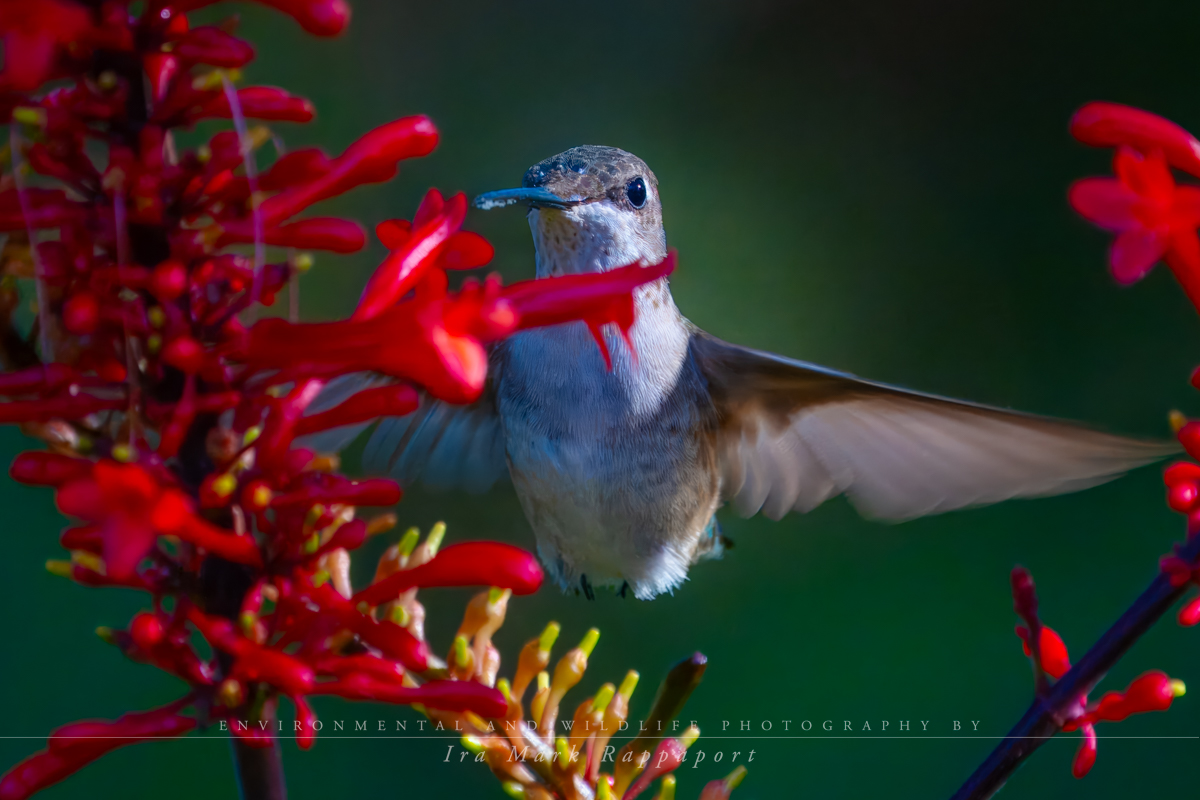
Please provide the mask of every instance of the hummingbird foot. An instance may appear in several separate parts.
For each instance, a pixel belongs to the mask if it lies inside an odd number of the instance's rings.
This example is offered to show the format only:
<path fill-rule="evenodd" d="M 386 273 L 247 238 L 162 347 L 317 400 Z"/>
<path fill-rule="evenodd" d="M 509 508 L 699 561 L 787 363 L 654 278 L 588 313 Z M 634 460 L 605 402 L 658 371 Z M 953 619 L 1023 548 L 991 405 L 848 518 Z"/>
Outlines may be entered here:
<path fill-rule="evenodd" d="M 586 574 L 580 574 L 580 581 L 583 593 L 588 600 L 594 600 L 595 598 L 594 590 L 591 584 L 588 580 Z"/>
<path fill-rule="evenodd" d="M 626 598 L 628 589 L 630 588 L 628 581 L 623 581 L 621 586 L 617 593 L 617 595 L 623 599 Z"/>

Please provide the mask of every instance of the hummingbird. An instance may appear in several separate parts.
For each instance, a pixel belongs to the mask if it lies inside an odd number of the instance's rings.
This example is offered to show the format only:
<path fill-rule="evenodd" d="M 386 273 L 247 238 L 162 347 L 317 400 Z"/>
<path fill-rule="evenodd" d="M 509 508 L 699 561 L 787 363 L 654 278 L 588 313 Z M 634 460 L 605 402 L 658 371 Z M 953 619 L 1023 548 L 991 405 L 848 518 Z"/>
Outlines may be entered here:
<path fill-rule="evenodd" d="M 548 573 L 560 586 L 593 596 L 594 586 L 610 586 L 646 600 L 679 587 L 696 561 L 720 556 L 726 544 L 715 519 L 718 508 L 727 502 L 744 517 L 760 513 L 776 520 L 793 511 L 806 512 L 841 494 L 865 517 L 897 521 L 1019 497 L 1046 496 L 1088 488 L 1173 452 L 1175 445 L 1115 436 L 1083 425 L 903 389 L 790 358 L 725 342 L 693 325 L 677 308 L 666 277 L 638 288 L 629 348 L 619 336 L 605 332 L 612 366 L 608 367 L 583 321 L 520 332 L 492 347 L 485 394 L 473 405 L 455 406 L 426 397 L 410 416 L 382 420 L 364 448 L 366 471 L 391 475 L 401 482 L 482 491 L 506 475 L 511 478 Z M 482 194 L 473 203 L 479 209 L 524 205 L 533 238 L 537 278 L 604 271 L 635 263 L 656 264 L 668 254 L 657 178 L 642 159 L 618 148 L 584 145 L 543 160 L 526 170 L 520 187 Z"/>

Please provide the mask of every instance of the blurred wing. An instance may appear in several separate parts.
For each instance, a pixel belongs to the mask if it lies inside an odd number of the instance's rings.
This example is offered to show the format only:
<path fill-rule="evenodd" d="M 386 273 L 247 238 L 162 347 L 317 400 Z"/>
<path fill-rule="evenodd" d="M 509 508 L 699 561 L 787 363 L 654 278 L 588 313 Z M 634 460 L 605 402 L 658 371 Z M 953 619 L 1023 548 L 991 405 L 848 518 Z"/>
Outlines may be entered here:
<path fill-rule="evenodd" d="M 450 405 L 422 394 L 420 407 L 407 417 L 383 419 L 368 441 L 363 456 L 364 469 L 369 473 L 390 475 L 407 488 L 418 481 L 435 488 L 463 488 L 471 492 L 484 492 L 507 473 L 505 447 L 499 418 L 493 401 L 489 385 L 482 398 L 469 406 Z"/>
<path fill-rule="evenodd" d="M 1099 484 L 1178 450 L 1176 444 L 1122 438 L 1071 423 L 927 395 L 867 381 L 810 364 L 732 345 L 696 330 L 691 343 L 695 359 L 708 381 L 719 419 L 718 452 L 722 474 L 722 494 L 743 516 L 762 512 L 775 520 L 792 510 L 807 512 L 829 498 L 844 492 L 859 511 L 867 517 L 900 520 L 1017 497 L 1043 496 L 1073 491 Z"/>

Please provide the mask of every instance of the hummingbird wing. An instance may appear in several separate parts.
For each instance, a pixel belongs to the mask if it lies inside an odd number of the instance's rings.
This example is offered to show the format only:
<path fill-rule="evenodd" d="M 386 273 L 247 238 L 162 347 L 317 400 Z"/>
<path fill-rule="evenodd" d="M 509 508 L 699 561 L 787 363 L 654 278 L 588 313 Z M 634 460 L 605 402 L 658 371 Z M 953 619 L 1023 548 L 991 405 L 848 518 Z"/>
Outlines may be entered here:
<path fill-rule="evenodd" d="M 419 481 L 433 488 L 461 488 L 480 494 L 508 473 L 503 434 L 489 382 L 482 397 L 473 404 L 464 406 L 451 405 L 422 394 L 418 410 L 404 417 L 383 419 L 369 440 L 363 454 L 363 469 L 370 474 L 388 474 L 407 487 Z"/>
<path fill-rule="evenodd" d="M 382 419 L 366 444 L 363 455 L 363 469 L 369 474 L 388 474 L 407 487 L 420 480 L 435 489 L 461 487 L 473 492 L 484 492 L 507 472 L 504 444 L 489 380 L 481 399 L 467 406 L 450 405 L 421 392 L 419 407 L 410 415 Z M 308 414 L 318 413 L 342 402 L 358 391 L 391 382 L 391 378 L 370 373 L 353 373 L 330 381 L 307 410 Z M 340 452 L 376 420 L 358 423 L 298 438 L 297 444 L 321 452 Z"/>
<path fill-rule="evenodd" d="M 869 381 L 814 365 L 733 345 L 698 330 L 692 336 L 692 354 L 708 381 L 718 417 L 717 445 L 723 497 L 746 517 L 761 511 L 774 520 L 793 510 L 805 513 L 831 497 L 844 493 L 864 517 L 901 520 L 1017 497 L 1043 496 L 1080 490 L 1112 479 L 1135 467 L 1160 459 L 1179 449 L 1177 444 L 1124 438 L 1068 422 L 924 394 Z"/>

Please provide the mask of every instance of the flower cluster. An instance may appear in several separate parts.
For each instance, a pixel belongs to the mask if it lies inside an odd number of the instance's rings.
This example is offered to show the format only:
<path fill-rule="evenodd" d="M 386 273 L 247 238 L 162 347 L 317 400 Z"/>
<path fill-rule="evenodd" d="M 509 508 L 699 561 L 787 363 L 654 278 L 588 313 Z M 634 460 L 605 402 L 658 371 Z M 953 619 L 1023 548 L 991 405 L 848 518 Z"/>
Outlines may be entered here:
<path fill-rule="evenodd" d="M 1181 127 L 1149 112 L 1113 103 L 1095 102 L 1083 106 L 1070 121 L 1070 133 L 1087 145 L 1115 148 L 1114 178 L 1087 178 L 1077 181 L 1069 190 L 1069 200 L 1076 211 L 1094 224 L 1117 233 L 1109 252 L 1109 263 L 1113 276 L 1124 285 L 1140 281 L 1157 262 L 1164 259 L 1194 305 L 1200 306 L 1200 238 L 1196 235 L 1200 220 L 1200 186 L 1178 185 L 1171 168 L 1200 179 L 1200 142 Z"/>
<path fill-rule="evenodd" d="M 420 542 L 412 531 L 384 555 L 370 586 L 350 585 L 350 552 L 396 524 L 394 515 L 360 516 L 359 508 L 393 506 L 401 490 L 389 480 L 353 480 L 338 473 L 338 459 L 294 445 L 295 437 L 414 410 L 421 390 L 448 402 L 472 402 L 485 387 L 487 344 L 523 328 L 575 321 L 629 331 L 636 287 L 669 274 L 674 259 L 592 275 L 503 285 L 469 277 L 451 291 L 447 272 L 482 267 L 493 257 L 489 243 L 463 229 L 467 200 L 430 189 L 411 221 L 387 219 L 375 231 L 390 253 L 371 278 L 354 313 L 345 321 L 317 324 L 254 316 L 286 290 L 295 307 L 298 275 L 314 264 L 309 250 L 348 253 L 364 247 L 366 234 L 354 220 L 299 215 L 322 200 L 396 176 L 399 161 L 430 153 L 439 135 L 427 117 L 409 117 L 381 125 L 333 157 L 315 148 L 286 153 L 266 123 L 312 120 L 312 104 L 277 87 L 235 87 L 254 47 L 233 35 L 234 24 L 193 27 L 186 13 L 213 0 L 28 0 L 0 4 L 6 66 L 0 76 L 0 116 L 9 125 L 8 170 L 0 179 L 0 362 L 0 422 L 16 424 L 49 448 L 19 455 L 9 473 L 21 483 L 52 488 L 59 511 L 75 521 L 59 537 L 71 559 L 47 562 L 50 571 L 87 586 L 128 588 L 147 593 L 147 606 L 122 629 L 98 632 L 133 661 L 155 666 L 185 682 L 180 699 L 158 709 L 60 727 L 40 751 L 0 776 L 1 800 L 25 798 L 118 746 L 220 724 L 232 732 L 238 748 L 275 748 L 273 720 L 281 697 L 294 705 L 300 747 L 310 747 L 319 727 L 308 701 L 314 695 L 413 705 L 436 717 L 521 722 L 520 695 L 549 657 L 545 641 L 524 658 L 511 685 L 496 681 L 499 657 L 490 641 L 511 595 L 534 592 L 543 578 L 533 555 L 495 541 L 441 545 L 442 527 Z M 446 663 L 429 650 L 419 587 L 490 586 L 472 604 Z M 290 15 L 314 35 L 336 35 L 350 19 L 344 0 L 260 0 Z M 505 777 L 537 796 L 588 797 L 598 778 L 561 764 L 546 766 L 540 790 L 518 770 Z M 536 709 L 552 726 L 563 694 L 581 677 L 594 636 L 561 663 Z M 317 414 L 307 410 L 331 378 L 364 370 L 389 378 Z M 193 150 L 179 150 L 174 133 L 205 119 L 231 119 L 232 125 Z M 589 699 L 587 721 L 622 714 L 631 686 Z M 631 797 L 684 751 L 681 740 L 661 759 L 615 793 Z M 36 319 L 24 326 L 17 313 L 23 292 L 34 296 Z M 535 734 L 529 745 L 539 751 L 559 744 Z M 276 151 L 269 168 L 258 169 L 268 142 Z M 705 794 L 724 797 L 735 777 Z"/>
<path fill-rule="evenodd" d="M 1067 707 L 1058 709 L 1057 723 L 1063 731 L 1081 730 L 1083 739 L 1072 764 L 1072 772 L 1077 779 L 1085 776 L 1096 762 L 1097 746 L 1094 724 L 1098 722 L 1118 722 L 1135 713 L 1167 710 L 1175 698 L 1185 694 L 1185 686 L 1182 681 L 1171 679 L 1162 671 L 1149 671 L 1135 679 L 1124 692 L 1109 691 L 1099 701 L 1089 702 L 1086 694 L 1079 694 Z M 1041 623 L 1038 613 L 1038 600 L 1032 578 L 1028 571 L 1018 566 L 1010 573 L 1015 612 L 1026 624 L 1016 626 L 1016 633 L 1022 641 L 1025 654 L 1031 658 L 1039 695 L 1046 694 L 1048 679 L 1060 680 L 1071 668 L 1067 648 L 1058 633 Z"/>
<path fill-rule="evenodd" d="M 1082 107 L 1071 120 L 1071 134 L 1088 145 L 1117 148 L 1114 163 L 1115 178 L 1086 178 L 1072 185 L 1069 198 L 1076 210 L 1089 220 L 1118 234 L 1110 250 L 1110 265 L 1116 280 L 1127 284 L 1141 279 L 1158 260 L 1164 259 L 1194 306 L 1200 310 L 1200 185 L 1177 185 L 1172 168 L 1200 179 L 1200 141 L 1178 125 L 1146 111 L 1112 103 L 1094 102 Z M 1200 530 L 1200 463 L 1182 461 L 1171 464 L 1164 473 L 1169 508 L 1186 516 L 1189 540 Z M 1188 456 L 1200 462 L 1200 421 L 1191 421 L 1179 411 L 1171 413 L 1171 425 Z M 1162 559 L 1162 569 L 1169 577 L 1173 586 L 1200 585 L 1200 566 L 1174 554 Z M 1191 626 L 1200 623 L 1200 596 L 1184 604 L 1177 617 L 1182 625 Z M 1200 390 L 1200 367 L 1194 371 L 1190 383 Z"/>

